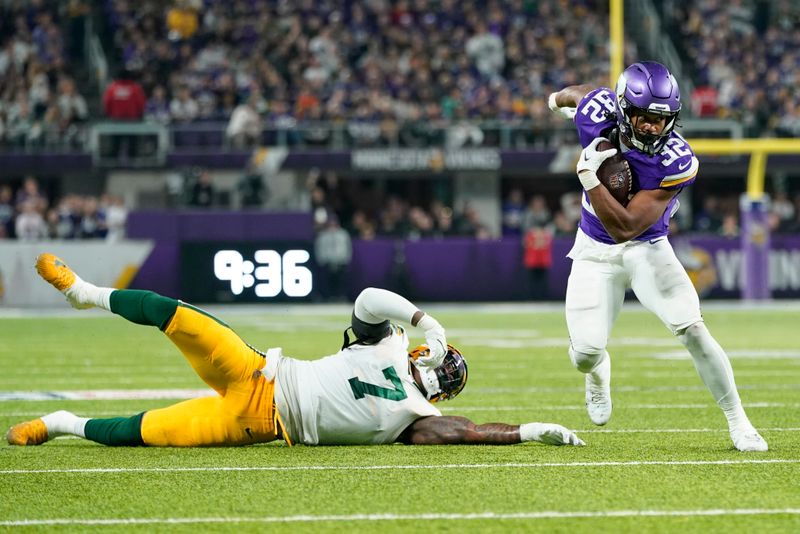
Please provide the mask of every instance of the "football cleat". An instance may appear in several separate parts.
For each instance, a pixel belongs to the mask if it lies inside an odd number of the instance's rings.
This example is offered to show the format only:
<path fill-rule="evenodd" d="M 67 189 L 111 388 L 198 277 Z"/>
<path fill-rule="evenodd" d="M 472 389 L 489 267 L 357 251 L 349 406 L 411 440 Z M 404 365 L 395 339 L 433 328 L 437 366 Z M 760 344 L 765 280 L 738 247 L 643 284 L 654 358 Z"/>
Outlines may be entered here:
<path fill-rule="evenodd" d="M 75 273 L 67 266 L 65 262 L 53 254 L 47 253 L 43 253 L 37 258 L 36 265 L 36 270 L 41 277 L 60 291 L 63 292 L 70 288 L 75 282 L 77 278 Z"/>
<path fill-rule="evenodd" d="M 7 442 L 11 445 L 23 446 L 34 445 L 39 445 L 49 440 L 48 430 L 44 422 L 40 417 L 33 420 L 17 424 L 11 427 L 8 431 L 6 435 Z"/>
<path fill-rule="evenodd" d="M 610 388 L 611 369 L 610 364 L 610 358 L 608 356 L 591 372 L 586 374 L 585 379 L 585 400 L 588 414 L 591 421 L 596 425 L 601 426 L 606 424 L 610 419 L 612 412 L 612 404 Z"/>
<path fill-rule="evenodd" d="M 754 428 L 750 427 L 751 428 L 733 429 L 730 430 L 730 435 L 736 449 L 743 452 L 764 452 L 768 450 L 768 444 L 763 438 Z"/>

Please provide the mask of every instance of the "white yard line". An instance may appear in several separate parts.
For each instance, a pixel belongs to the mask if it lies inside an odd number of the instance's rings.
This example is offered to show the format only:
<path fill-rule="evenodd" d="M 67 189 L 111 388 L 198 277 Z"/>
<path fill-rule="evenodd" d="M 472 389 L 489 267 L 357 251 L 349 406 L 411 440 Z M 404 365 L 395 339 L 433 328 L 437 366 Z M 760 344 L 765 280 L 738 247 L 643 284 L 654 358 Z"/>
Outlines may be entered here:
<path fill-rule="evenodd" d="M 468 406 L 440 407 L 441 411 L 446 413 L 523 412 L 532 413 L 544 411 L 584 411 L 586 407 L 577 403 L 568 405 L 506 406 Z M 79 398 L 67 398 L 47 397 L 25 400 L 64 400 L 68 401 L 115 400 L 151 400 L 193 398 L 187 395 L 179 395 L 169 390 L 139 390 L 129 398 L 121 394 L 104 397 L 102 392 L 95 392 L 95 397 Z M 617 404 L 617 410 L 710 410 L 715 409 L 714 404 L 710 403 L 684 404 Z M 759 402 L 743 404 L 745 409 L 800 408 L 800 403 Z M 36 417 L 44 415 L 43 410 L 13 411 L 6 411 L 0 410 L 0 417 Z M 81 411 L 81 415 L 94 417 L 107 416 L 121 416 L 121 410 L 89 410 Z M 189 390 L 196 392 L 196 396 L 209 396 L 214 394 L 209 390 Z M 147 396 L 147 391 L 154 391 L 153 396 Z"/>
<path fill-rule="evenodd" d="M 747 460 L 698 460 L 676 461 L 614 461 L 578 462 L 509 463 L 420 465 L 344 465 L 340 466 L 320 465 L 290 466 L 252 466 L 248 467 L 234 466 L 127 468 L 85 468 L 63 469 L 8 469 L 0 470 L 0 475 L 43 474 L 71 473 L 78 474 L 121 473 L 155 473 L 230 472 L 260 471 L 277 472 L 312 471 L 379 471 L 412 470 L 467 469 L 526 468 L 534 469 L 539 468 L 612 467 L 670 466 L 735 465 L 799 464 L 800 459 L 751 459 Z"/>
<path fill-rule="evenodd" d="M 7 401 L 85 400 L 123 400 L 146 399 L 189 398 L 214 394 L 209 390 L 173 388 L 169 389 L 134 389 L 55 391 L 0 391 L 0 402 Z M 579 386 L 573 387 L 475 387 L 470 389 L 471 393 L 497 394 L 502 393 L 552 393 L 583 392 L 584 388 Z M 616 392 L 652 392 L 675 391 L 706 391 L 705 385 L 693 385 L 655 386 L 646 387 L 636 386 L 619 386 L 612 389 Z M 738 390 L 800 390 L 800 383 L 788 383 L 786 384 L 740 384 Z"/>
<path fill-rule="evenodd" d="M 492 512 L 471 513 L 375 514 L 329 515 L 304 515 L 261 517 L 183 517 L 147 518 L 109 518 L 81 519 L 75 518 L 10 520 L 0 521 L 0 526 L 12 527 L 66 525 L 127 525 L 150 524 L 205 524 L 228 523 L 291 523 L 403 521 L 436 520 L 512 520 L 639 517 L 683 517 L 716 516 L 773 515 L 800 515 L 800 509 L 796 508 L 747 509 L 648 510 L 565 511 L 515 512 L 510 513 Z"/>

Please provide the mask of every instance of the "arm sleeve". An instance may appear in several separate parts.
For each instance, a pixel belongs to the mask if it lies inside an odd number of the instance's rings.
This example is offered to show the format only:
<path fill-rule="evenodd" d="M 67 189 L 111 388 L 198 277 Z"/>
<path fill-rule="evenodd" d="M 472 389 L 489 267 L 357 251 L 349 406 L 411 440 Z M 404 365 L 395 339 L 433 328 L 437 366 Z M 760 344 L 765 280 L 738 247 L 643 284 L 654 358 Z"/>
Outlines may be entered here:
<path fill-rule="evenodd" d="M 388 319 L 392 321 L 402 321 L 410 324 L 412 319 L 418 308 L 405 298 L 391 291 L 369 287 L 361 292 L 355 301 L 354 314 L 361 321 L 372 324 L 376 324 Z"/>

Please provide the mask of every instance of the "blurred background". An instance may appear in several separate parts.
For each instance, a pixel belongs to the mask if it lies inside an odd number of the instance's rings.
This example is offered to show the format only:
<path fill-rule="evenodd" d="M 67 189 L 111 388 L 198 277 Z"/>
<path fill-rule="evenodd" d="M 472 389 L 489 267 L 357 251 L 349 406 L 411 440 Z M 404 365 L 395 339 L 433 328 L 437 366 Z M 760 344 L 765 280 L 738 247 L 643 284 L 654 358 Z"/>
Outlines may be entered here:
<path fill-rule="evenodd" d="M 148 289 L 195 302 L 344 302 L 368 285 L 389 288 L 421 301 L 538 301 L 563 299 L 569 267 L 566 257 L 580 214 L 580 185 L 573 172 L 579 149 L 573 125 L 547 110 L 547 95 L 567 85 L 612 83 L 609 0 L 340 0 L 260 1 L 0 0 L 0 307 L 63 305 L 33 278 L 32 258 L 45 249 L 61 255 L 87 278 L 99 284 Z M 797 138 L 800 131 L 800 2 L 787 0 L 627 0 L 624 5 L 624 64 L 651 58 L 667 65 L 679 80 L 683 103 L 680 132 L 689 139 Z M 670 239 L 703 298 L 800 298 L 800 149 L 767 158 L 762 190 L 755 195 L 764 214 L 760 225 L 744 229 L 741 220 L 754 195 L 747 197 L 750 154 L 703 153 L 697 183 L 681 193 L 681 207 L 672 222 Z M 749 249 L 762 247 L 764 291 L 748 292 L 755 275 L 745 276 Z"/>

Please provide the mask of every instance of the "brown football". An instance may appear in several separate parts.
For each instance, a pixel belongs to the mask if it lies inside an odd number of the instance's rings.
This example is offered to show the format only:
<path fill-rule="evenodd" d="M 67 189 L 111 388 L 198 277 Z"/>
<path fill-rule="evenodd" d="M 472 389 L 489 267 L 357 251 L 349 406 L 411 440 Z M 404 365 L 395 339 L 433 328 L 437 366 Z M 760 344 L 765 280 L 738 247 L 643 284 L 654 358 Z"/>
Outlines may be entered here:
<path fill-rule="evenodd" d="M 629 200 L 633 179 L 631 170 L 628 163 L 621 155 L 618 150 L 618 153 L 604 161 L 597 171 L 597 176 L 600 181 L 609 191 L 612 195 L 621 205 L 626 206 Z M 616 148 L 610 142 L 602 141 L 597 146 L 597 151 L 604 151 L 609 149 Z"/>

